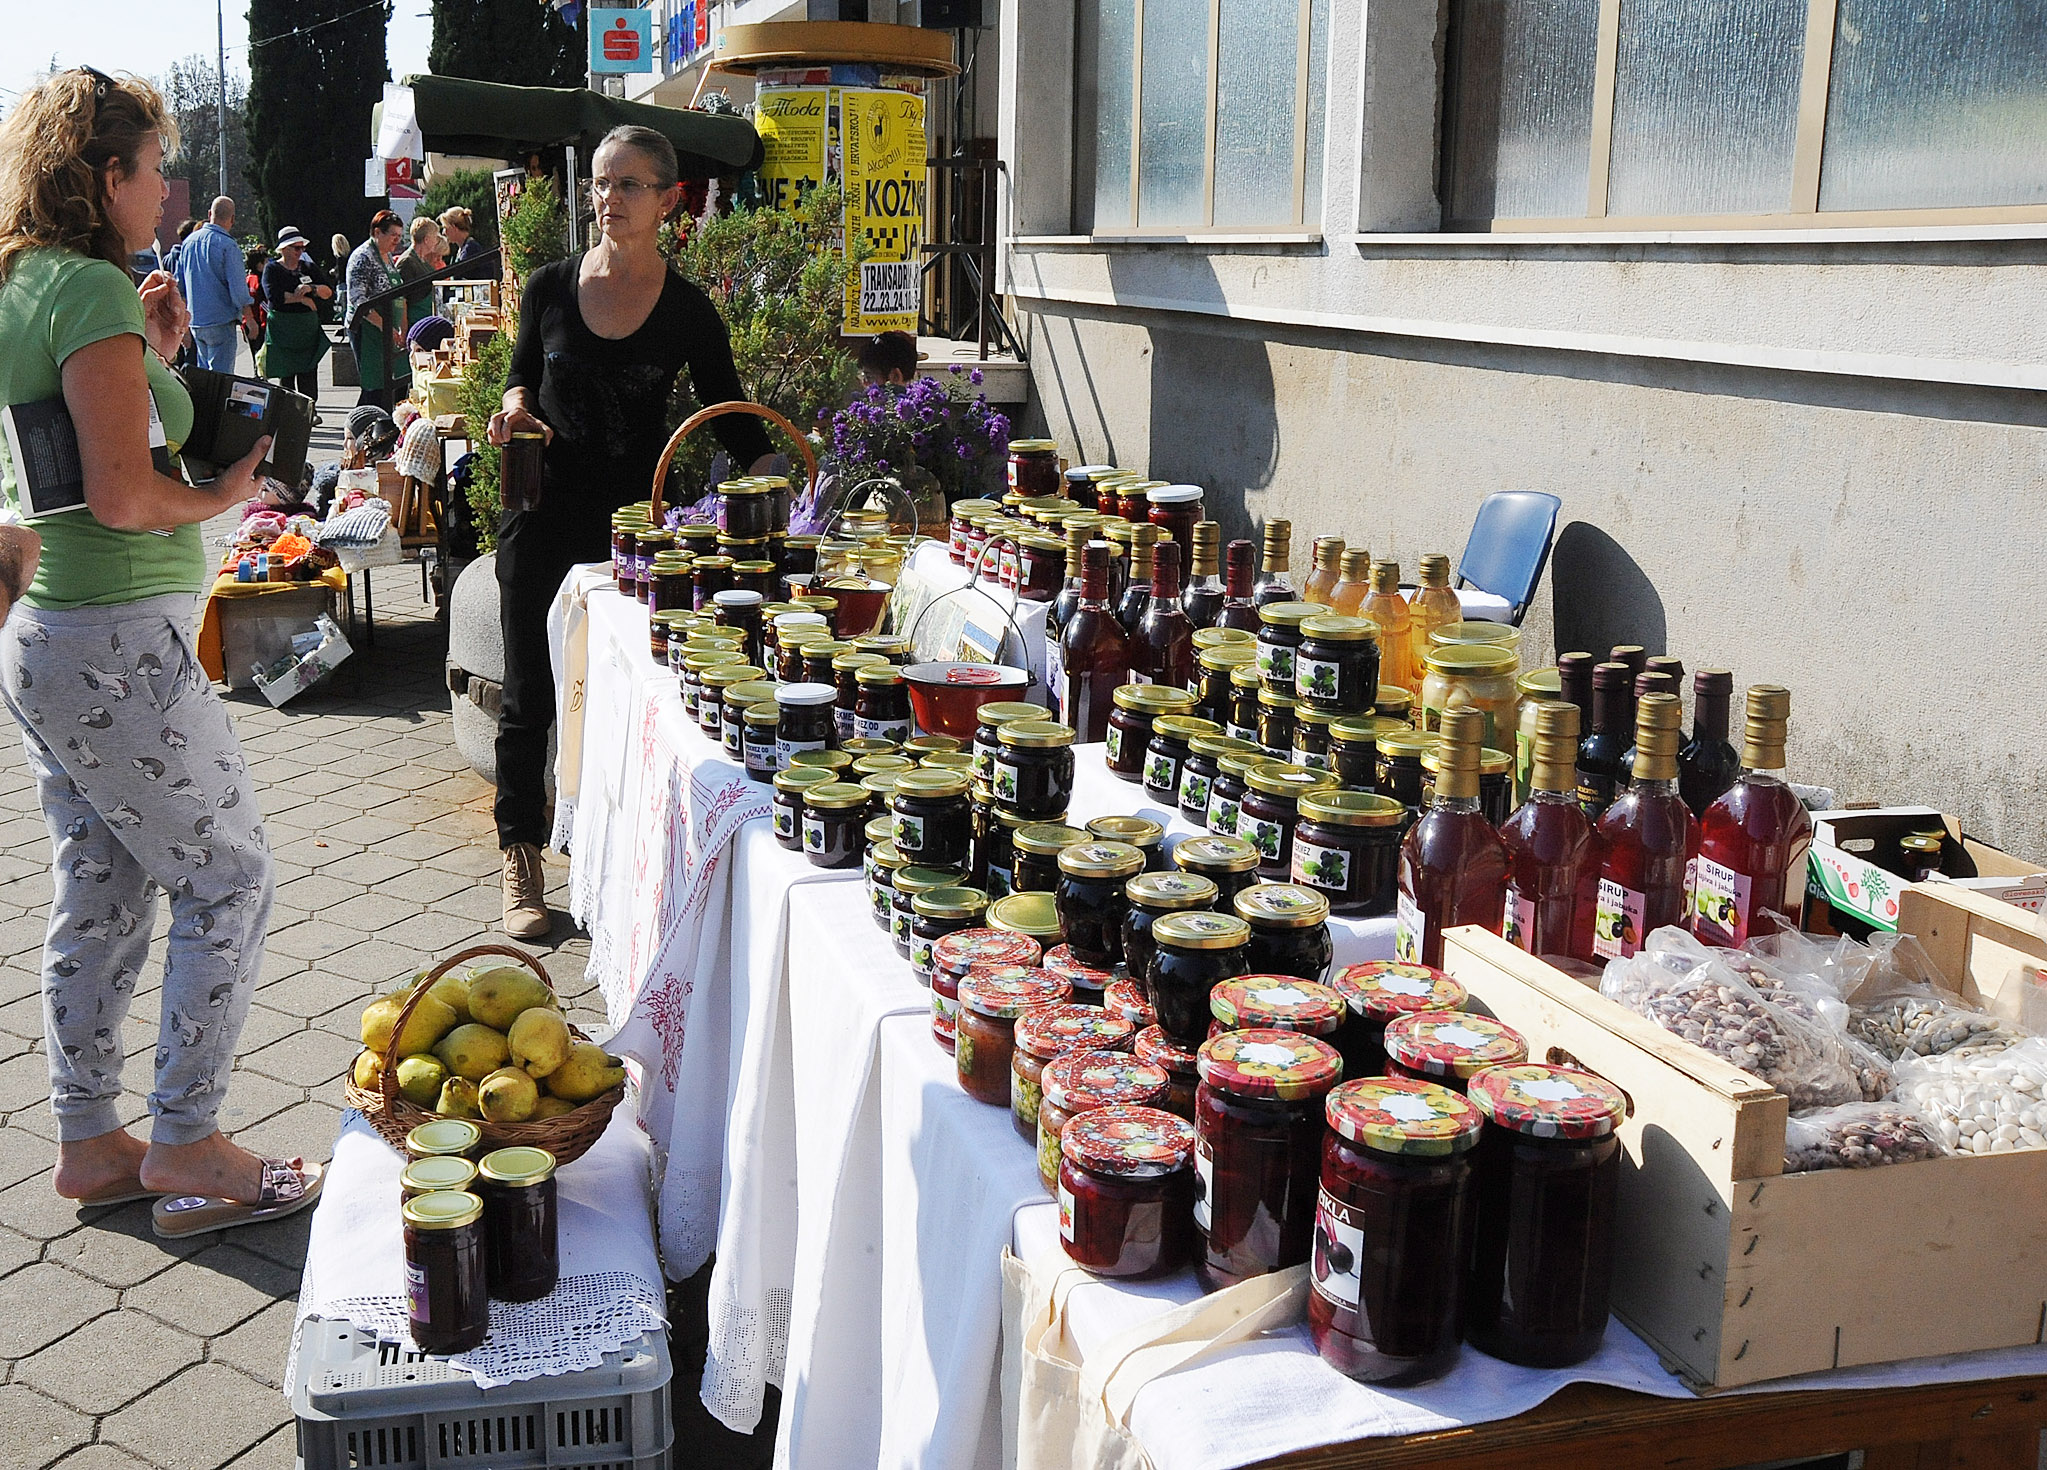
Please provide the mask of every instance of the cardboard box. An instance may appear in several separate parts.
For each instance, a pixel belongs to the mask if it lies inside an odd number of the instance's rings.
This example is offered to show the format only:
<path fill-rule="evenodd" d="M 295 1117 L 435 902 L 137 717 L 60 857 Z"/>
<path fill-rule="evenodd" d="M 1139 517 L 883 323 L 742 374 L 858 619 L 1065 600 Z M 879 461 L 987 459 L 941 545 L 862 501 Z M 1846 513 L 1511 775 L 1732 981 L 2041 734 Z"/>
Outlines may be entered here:
<path fill-rule="evenodd" d="M 1806 927 L 1828 933 L 1846 927 L 1859 934 L 1858 924 L 1892 932 L 1899 928 L 1900 898 L 1908 882 L 1889 866 L 1898 864 L 1898 841 L 1910 832 L 1940 826 L 1948 833 L 1943 849 L 1943 870 L 1965 874 L 1973 863 L 1975 876 L 1937 879 L 2035 913 L 2047 906 L 2047 865 L 2018 858 L 1963 834 L 1958 820 L 1927 806 L 1824 812 L 1814 813 L 1814 837 L 1808 860 Z"/>

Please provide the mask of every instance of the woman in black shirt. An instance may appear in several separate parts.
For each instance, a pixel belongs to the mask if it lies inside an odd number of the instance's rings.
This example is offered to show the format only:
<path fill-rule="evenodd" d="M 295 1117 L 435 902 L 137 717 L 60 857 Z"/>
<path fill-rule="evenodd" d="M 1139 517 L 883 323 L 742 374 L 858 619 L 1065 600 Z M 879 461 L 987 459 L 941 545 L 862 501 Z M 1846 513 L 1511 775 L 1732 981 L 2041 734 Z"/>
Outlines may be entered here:
<path fill-rule="evenodd" d="M 549 931 L 539 850 L 547 839 L 544 780 L 548 736 L 556 711 L 545 618 L 555 594 L 572 565 L 608 559 L 611 512 L 649 494 L 654 468 L 668 438 L 667 403 L 678 372 L 687 366 L 697 400 L 709 404 L 744 398 L 724 325 L 710 299 L 671 270 L 658 245 L 658 231 L 682 199 L 676 157 L 667 139 L 649 129 L 622 126 L 606 136 L 593 157 L 591 193 L 601 239 L 582 255 L 536 269 L 522 296 L 519 332 L 501 411 L 491 418 L 487 437 L 501 446 L 518 430 L 546 434 L 542 496 L 537 509 L 503 515 L 496 549 L 506 667 L 496 752 L 498 787 L 495 812 L 504 859 L 504 929 L 512 938 L 535 939 Z M 772 461 L 772 448 L 756 418 L 731 414 L 710 426 L 733 458 L 759 472 Z"/>
<path fill-rule="evenodd" d="M 279 231 L 275 256 L 263 267 L 262 286 L 270 321 L 266 373 L 294 391 L 318 401 L 318 363 L 330 346 L 319 325 L 318 302 L 332 299 L 333 290 L 321 280 L 306 250 L 306 238 L 288 224 Z"/>

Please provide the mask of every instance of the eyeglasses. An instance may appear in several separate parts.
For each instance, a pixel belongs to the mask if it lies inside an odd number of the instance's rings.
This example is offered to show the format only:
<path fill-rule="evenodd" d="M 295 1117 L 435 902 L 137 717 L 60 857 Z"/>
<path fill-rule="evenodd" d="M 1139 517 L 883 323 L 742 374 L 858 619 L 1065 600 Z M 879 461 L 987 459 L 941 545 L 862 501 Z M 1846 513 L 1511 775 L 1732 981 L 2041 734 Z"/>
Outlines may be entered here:
<path fill-rule="evenodd" d="M 615 180 L 601 177 L 590 180 L 589 193 L 594 200 L 603 200 L 615 194 L 630 206 L 647 196 L 661 192 L 661 186 L 630 178 Z"/>

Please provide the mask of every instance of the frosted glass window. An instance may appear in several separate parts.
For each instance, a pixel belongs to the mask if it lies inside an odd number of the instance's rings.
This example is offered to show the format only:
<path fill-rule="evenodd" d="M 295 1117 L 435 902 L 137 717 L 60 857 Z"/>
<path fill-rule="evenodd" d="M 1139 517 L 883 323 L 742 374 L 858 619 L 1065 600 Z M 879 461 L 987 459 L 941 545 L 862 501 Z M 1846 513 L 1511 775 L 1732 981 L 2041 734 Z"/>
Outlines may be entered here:
<path fill-rule="evenodd" d="M 1621 6 L 1607 212 L 1615 217 L 1772 213 L 1790 209 L 1807 4 L 1802 0 L 1625 0 Z"/>
<path fill-rule="evenodd" d="M 1309 39 L 1310 46 L 1307 88 L 1306 133 L 1304 156 L 1303 225 L 1311 228 L 1319 227 L 1322 217 L 1326 115 L 1326 79 L 1329 0 L 1311 0 Z"/>
<path fill-rule="evenodd" d="M 1078 40 L 1076 102 L 1078 225 L 1082 230 L 1127 228 L 1131 221 L 1131 139 L 1137 0 L 1099 0 L 1086 8 L 1089 20 L 1080 27 Z"/>
<path fill-rule="evenodd" d="M 1584 216 L 1586 209 L 1599 8 L 1595 0 L 1460 0 L 1453 12 L 1454 79 L 1452 85 L 1450 217 L 1459 220 Z"/>
<path fill-rule="evenodd" d="M 1139 131 L 1139 224 L 1146 227 L 1201 225 L 1205 217 L 1210 0 L 1145 0 L 1143 11 L 1142 83 Z"/>
<path fill-rule="evenodd" d="M 1295 119 L 1299 70 L 1300 0 L 1219 0 L 1214 223 L 1220 227 L 1264 224 L 1293 220 Z"/>
<path fill-rule="evenodd" d="M 1972 4 L 1931 4 L 1926 0 L 1839 0 L 1819 200 L 1822 211 L 2047 204 L 2047 7 L 2035 0 L 1986 0 Z"/>

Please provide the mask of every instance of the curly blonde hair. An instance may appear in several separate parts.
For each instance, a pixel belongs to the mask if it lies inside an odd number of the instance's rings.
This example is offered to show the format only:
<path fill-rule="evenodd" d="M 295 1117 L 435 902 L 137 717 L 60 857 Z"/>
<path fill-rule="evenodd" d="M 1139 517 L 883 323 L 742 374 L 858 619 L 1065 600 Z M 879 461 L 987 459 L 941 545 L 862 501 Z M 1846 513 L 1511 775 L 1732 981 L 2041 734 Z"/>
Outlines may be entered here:
<path fill-rule="evenodd" d="M 80 68 L 52 74 L 22 96 L 0 127 L 0 283 L 5 281 L 22 256 L 36 249 L 63 248 L 126 267 L 129 250 L 105 211 L 104 171 L 111 162 L 128 174 L 135 171 L 147 140 L 160 139 L 167 155 L 175 152 L 179 133 L 162 96 L 148 81 L 129 75 L 114 78 Z"/>

